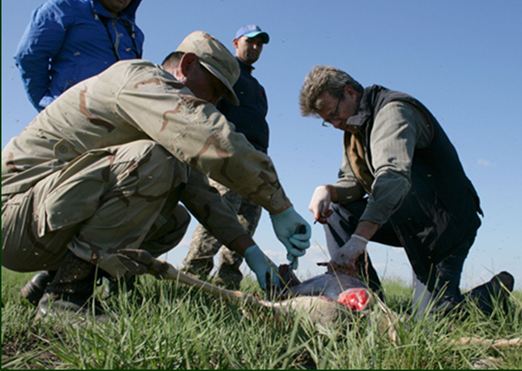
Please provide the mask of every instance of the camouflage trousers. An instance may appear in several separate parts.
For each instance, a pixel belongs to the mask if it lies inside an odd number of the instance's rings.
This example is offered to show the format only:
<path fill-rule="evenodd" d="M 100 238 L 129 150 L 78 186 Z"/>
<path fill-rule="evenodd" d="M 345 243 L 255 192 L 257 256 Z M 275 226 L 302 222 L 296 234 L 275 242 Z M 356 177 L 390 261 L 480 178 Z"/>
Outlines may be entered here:
<path fill-rule="evenodd" d="M 235 252 L 222 245 L 215 237 L 210 234 L 206 228 L 199 224 L 195 229 L 187 257 L 183 260 L 184 266 L 182 270 L 204 280 L 207 279 L 214 266 L 214 257 L 218 252 L 221 249 L 217 271 L 214 278 L 217 283 L 231 289 L 238 289 L 243 276 L 239 268 L 243 261 L 243 257 Z M 262 208 L 259 206 L 245 199 L 235 192 L 209 178 L 210 185 L 217 189 L 223 198 L 231 204 L 236 212 L 239 222 L 252 237 L 254 233 L 261 217 Z"/>
<path fill-rule="evenodd" d="M 2 266 L 12 270 L 22 272 L 58 269 L 69 249 L 80 258 L 96 265 L 113 276 L 118 278 L 124 276 L 127 270 L 114 255 L 122 248 L 145 249 L 155 256 L 163 254 L 179 243 L 186 231 L 190 221 L 190 215 L 178 202 L 187 178 L 187 168 L 158 144 L 149 140 L 140 140 L 128 144 L 89 151 L 64 168 L 49 175 L 26 192 L 2 196 Z"/>

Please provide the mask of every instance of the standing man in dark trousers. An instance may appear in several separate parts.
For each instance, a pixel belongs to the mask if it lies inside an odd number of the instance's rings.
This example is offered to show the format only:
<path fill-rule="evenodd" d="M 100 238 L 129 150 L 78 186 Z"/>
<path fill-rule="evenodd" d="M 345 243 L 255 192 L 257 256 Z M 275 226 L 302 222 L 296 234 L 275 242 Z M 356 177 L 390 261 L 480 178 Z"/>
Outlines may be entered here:
<path fill-rule="evenodd" d="M 234 90 L 240 101 L 240 106 L 235 106 L 224 100 L 219 101 L 217 107 L 235 126 L 237 132 L 244 134 L 248 141 L 259 151 L 267 153 L 269 138 L 269 128 L 265 118 L 268 110 L 267 98 L 263 87 L 251 73 L 254 69 L 253 65 L 260 57 L 264 45 L 269 43 L 269 35 L 256 25 L 246 25 L 238 30 L 233 40 L 233 44 L 236 51 L 236 57 L 241 69 L 240 77 L 234 86 Z M 225 247 L 199 223 L 194 233 L 188 254 L 184 262 L 184 271 L 206 280 L 214 266 L 214 256 L 221 250 L 218 269 L 215 278 L 216 283 L 232 289 L 238 289 L 243 276 L 239 268 L 243 260 L 241 256 Z M 232 204 L 237 213 L 240 222 L 250 235 L 253 235 L 261 217 L 261 207 L 247 200 L 228 188 L 210 179 L 210 184 L 215 187 L 224 198 Z"/>

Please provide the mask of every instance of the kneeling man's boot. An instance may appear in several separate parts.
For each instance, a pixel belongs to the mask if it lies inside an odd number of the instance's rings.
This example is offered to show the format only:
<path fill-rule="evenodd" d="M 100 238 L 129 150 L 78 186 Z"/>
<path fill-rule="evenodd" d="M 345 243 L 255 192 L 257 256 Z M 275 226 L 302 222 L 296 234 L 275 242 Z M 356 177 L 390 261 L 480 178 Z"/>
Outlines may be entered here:
<path fill-rule="evenodd" d="M 497 305 L 507 312 L 507 300 L 514 287 L 514 278 L 509 272 L 504 271 L 494 276 L 493 276 L 491 280 L 481 285 L 474 288 L 465 294 L 464 297 L 467 300 L 473 300 L 481 310 L 481 311 L 487 315 L 491 315 Z"/>
<path fill-rule="evenodd" d="M 22 287 L 21 292 L 22 296 L 26 299 L 32 304 L 36 306 L 42 297 L 45 290 L 47 286 L 53 279 L 57 271 L 39 271 Z"/>
<path fill-rule="evenodd" d="M 85 313 L 90 309 L 91 299 L 94 291 L 95 283 L 96 266 L 77 257 L 73 253 L 69 251 L 59 268 L 53 280 L 47 286 L 41 299 L 38 304 L 38 312 L 36 318 L 40 318 L 44 316 L 57 316 L 65 314 L 68 315 L 79 313 Z M 99 313 L 99 308 L 96 308 L 95 315 Z"/>

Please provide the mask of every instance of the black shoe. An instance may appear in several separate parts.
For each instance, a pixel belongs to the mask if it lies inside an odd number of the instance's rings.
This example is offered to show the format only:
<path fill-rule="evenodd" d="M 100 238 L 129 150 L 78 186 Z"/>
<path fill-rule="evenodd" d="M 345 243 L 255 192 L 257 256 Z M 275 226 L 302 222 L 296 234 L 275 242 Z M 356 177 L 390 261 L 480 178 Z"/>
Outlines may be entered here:
<path fill-rule="evenodd" d="M 53 279 L 56 274 L 56 271 L 39 271 L 22 287 L 21 292 L 22 296 L 26 299 L 32 304 L 36 306 L 39 302 L 42 297 L 45 290 L 47 286 Z"/>
<path fill-rule="evenodd" d="M 45 316 L 54 317 L 58 317 L 60 314 L 68 316 L 82 312 L 86 312 L 90 309 L 90 305 L 96 284 L 96 267 L 92 264 L 79 258 L 70 251 L 69 251 L 62 262 L 52 281 L 47 284 L 43 295 L 38 304 L 38 308 L 37 319 Z"/>
<path fill-rule="evenodd" d="M 493 277 L 493 279 L 498 279 L 508 291 L 510 293 L 513 291 L 514 287 L 514 277 L 508 272 L 504 271 L 500 273 Z"/>
<path fill-rule="evenodd" d="M 509 273 L 505 271 L 493 276 L 491 280 L 469 291 L 469 292 L 463 295 L 466 300 L 471 300 L 475 301 L 478 307 L 487 315 L 492 314 L 495 307 L 495 302 L 506 311 L 507 309 L 507 299 L 509 295 L 513 290 L 514 286 L 514 277 Z"/>

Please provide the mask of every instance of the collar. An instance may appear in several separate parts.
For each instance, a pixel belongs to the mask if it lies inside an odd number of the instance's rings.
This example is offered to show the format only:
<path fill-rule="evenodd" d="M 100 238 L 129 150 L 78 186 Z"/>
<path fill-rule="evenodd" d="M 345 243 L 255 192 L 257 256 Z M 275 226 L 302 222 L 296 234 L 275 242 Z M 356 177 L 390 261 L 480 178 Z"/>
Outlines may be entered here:
<path fill-rule="evenodd" d="M 362 94 L 360 95 L 356 111 L 353 116 L 350 117 L 347 121 L 347 125 L 360 126 L 364 125 L 371 114 L 370 110 L 368 110 L 369 102 L 369 95 L 367 89 L 364 89 Z"/>
<path fill-rule="evenodd" d="M 239 58 L 237 56 L 235 57 L 238 62 L 241 69 L 251 74 L 252 72 L 252 71 L 256 68 L 251 65 L 249 65 L 245 63 Z"/>
<path fill-rule="evenodd" d="M 135 19 L 135 15 L 138 8 L 142 0 L 132 0 L 126 9 L 119 13 L 118 18 L 123 18 L 134 23 Z M 116 18 L 107 11 L 99 0 L 91 0 L 91 8 L 94 14 L 108 18 Z"/>

